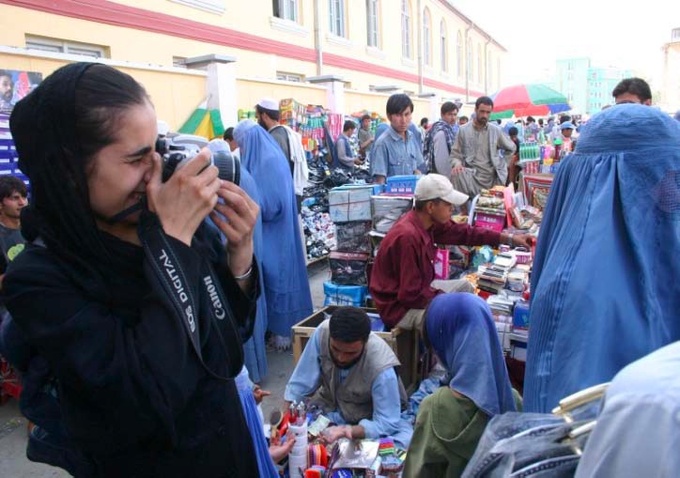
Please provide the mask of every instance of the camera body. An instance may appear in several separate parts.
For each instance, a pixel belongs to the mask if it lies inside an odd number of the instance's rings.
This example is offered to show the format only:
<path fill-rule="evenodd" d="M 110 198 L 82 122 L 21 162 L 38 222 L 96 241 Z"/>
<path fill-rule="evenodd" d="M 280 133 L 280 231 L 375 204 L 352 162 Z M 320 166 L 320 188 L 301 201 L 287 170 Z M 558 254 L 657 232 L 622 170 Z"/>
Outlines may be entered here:
<path fill-rule="evenodd" d="M 163 164 L 162 179 L 163 182 L 167 181 L 172 175 L 177 170 L 184 166 L 187 162 L 199 154 L 201 148 L 207 146 L 207 141 L 202 137 L 190 135 L 179 135 L 174 137 L 160 136 L 156 139 L 155 150 L 161 156 Z M 211 154 L 210 163 L 218 168 L 218 176 L 223 180 L 229 181 L 237 185 L 240 185 L 240 162 L 229 151 L 219 151 Z"/>

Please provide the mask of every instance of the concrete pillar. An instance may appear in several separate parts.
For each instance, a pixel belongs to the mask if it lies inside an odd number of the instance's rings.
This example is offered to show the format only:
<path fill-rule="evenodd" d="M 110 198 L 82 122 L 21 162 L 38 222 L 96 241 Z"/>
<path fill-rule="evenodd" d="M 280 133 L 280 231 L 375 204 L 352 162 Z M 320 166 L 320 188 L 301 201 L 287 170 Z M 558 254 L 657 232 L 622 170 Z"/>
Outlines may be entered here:
<path fill-rule="evenodd" d="M 427 98 L 429 101 L 427 116 L 431 125 L 433 123 L 440 118 L 440 113 L 442 100 L 441 96 L 433 92 L 429 93 L 424 93 L 417 96 L 420 98 Z"/>
<path fill-rule="evenodd" d="M 333 75 L 322 75 L 324 76 L 310 77 L 306 79 L 309 83 L 321 85 L 326 87 L 327 91 L 325 107 L 333 113 L 345 115 L 345 92 L 344 81 L 341 77 Z"/>
<path fill-rule="evenodd" d="M 231 56 L 223 55 L 211 54 L 198 57 L 189 58 L 185 62 L 188 68 L 203 69 L 207 71 L 206 87 L 207 109 L 212 110 L 216 109 L 220 111 L 221 118 L 225 128 L 231 125 L 235 125 L 238 120 L 237 109 L 238 111 L 237 100 L 238 96 L 236 84 L 236 58 Z"/>

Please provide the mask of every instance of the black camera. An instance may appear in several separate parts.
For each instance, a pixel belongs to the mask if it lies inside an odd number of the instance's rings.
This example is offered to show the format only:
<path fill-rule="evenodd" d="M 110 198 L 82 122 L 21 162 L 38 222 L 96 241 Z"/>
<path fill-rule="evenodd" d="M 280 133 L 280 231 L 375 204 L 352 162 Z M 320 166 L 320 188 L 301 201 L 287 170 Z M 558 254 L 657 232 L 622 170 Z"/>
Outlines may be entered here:
<path fill-rule="evenodd" d="M 155 149 L 160 155 L 163 162 L 162 181 L 164 182 L 168 180 L 174 172 L 183 166 L 191 159 L 199 154 L 201 147 L 196 137 L 188 135 L 180 135 L 173 138 L 159 136 L 156 142 Z M 218 175 L 220 179 L 229 181 L 237 185 L 240 185 L 240 161 L 227 151 L 218 151 L 211 154 L 211 164 L 217 167 L 219 172 Z"/>

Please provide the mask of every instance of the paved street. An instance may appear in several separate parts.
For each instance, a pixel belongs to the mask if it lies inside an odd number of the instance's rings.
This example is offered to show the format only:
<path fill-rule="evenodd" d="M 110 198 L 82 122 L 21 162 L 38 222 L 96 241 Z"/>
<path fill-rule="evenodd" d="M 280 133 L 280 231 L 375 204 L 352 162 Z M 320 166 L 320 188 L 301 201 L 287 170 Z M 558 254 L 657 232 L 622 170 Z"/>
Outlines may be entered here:
<path fill-rule="evenodd" d="M 71 476 L 60 469 L 31 462 L 26 458 L 25 454 L 27 435 L 27 421 L 21 416 L 16 401 L 11 401 L 0 407 L 0 478 L 59 478 Z M 269 351 L 268 356 L 268 376 L 262 384 L 263 389 L 271 391 L 272 395 L 264 399 L 263 406 L 264 415 L 267 420 L 272 410 L 283 407 L 283 394 L 287 380 L 293 369 L 293 360 L 291 352 L 279 352 Z M 328 261 L 325 260 L 309 266 L 308 271 L 312 293 L 313 302 L 315 309 L 322 307 L 324 298 L 323 291 L 323 282 L 329 279 Z"/>

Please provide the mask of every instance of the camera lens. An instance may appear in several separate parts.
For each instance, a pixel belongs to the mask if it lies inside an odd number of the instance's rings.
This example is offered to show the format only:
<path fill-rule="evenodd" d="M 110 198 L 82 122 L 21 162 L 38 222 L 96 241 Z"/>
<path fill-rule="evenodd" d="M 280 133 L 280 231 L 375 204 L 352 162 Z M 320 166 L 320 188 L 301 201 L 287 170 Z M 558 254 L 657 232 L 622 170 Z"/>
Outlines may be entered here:
<path fill-rule="evenodd" d="M 237 185 L 240 185 L 240 161 L 227 151 L 219 151 L 212 154 L 212 164 L 218 168 L 218 175 L 220 179 L 232 182 Z"/>

